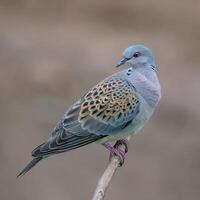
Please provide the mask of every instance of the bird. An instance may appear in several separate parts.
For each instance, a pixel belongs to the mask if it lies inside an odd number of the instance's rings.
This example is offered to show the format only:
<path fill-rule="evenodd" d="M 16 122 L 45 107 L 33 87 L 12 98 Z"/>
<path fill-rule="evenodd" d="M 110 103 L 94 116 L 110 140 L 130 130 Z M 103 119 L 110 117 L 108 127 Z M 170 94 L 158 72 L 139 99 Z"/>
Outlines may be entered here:
<path fill-rule="evenodd" d="M 161 97 L 161 88 L 157 74 L 157 69 L 153 52 L 147 47 L 141 44 L 135 44 L 123 50 L 123 58 L 116 65 L 117 68 L 124 66 L 127 66 L 121 71 L 119 71 L 107 77 L 89 90 L 77 101 L 69 107 L 64 115 L 52 131 L 48 139 L 32 151 L 32 161 L 17 175 L 20 177 L 26 173 L 40 161 L 52 155 L 73 150 L 91 143 L 101 144 L 110 151 L 110 156 L 116 155 L 119 159 L 122 166 L 125 158 L 125 154 L 128 150 L 128 144 L 127 137 L 137 135 L 146 122 L 150 119 Z M 124 151 L 118 147 L 120 145 L 124 145 Z M 112 142 L 116 142 L 116 144 L 112 146 Z"/>

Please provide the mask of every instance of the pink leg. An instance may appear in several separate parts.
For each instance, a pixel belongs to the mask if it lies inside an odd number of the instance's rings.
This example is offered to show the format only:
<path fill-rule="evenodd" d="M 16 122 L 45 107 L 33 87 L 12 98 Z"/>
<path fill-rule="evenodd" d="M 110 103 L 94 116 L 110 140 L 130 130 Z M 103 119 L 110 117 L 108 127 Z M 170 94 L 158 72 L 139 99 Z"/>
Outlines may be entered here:
<path fill-rule="evenodd" d="M 119 145 L 124 145 L 125 147 L 125 153 L 129 152 L 128 151 L 128 147 L 129 141 L 126 139 L 120 139 L 122 140 L 118 140 L 115 144 L 114 147 L 117 148 L 118 148 Z"/>
<path fill-rule="evenodd" d="M 114 155 L 118 157 L 120 161 L 120 166 L 122 166 L 124 162 L 125 158 L 125 153 L 129 152 L 128 151 L 128 141 L 126 140 L 118 140 L 114 146 L 112 146 L 112 145 L 108 143 L 104 143 L 103 146 L 107 148 L 110 152 L 110 156 L 109 159 L 110 161 L 113 155 L 114 157 Z M 118 148 L 120 144 L 124 144 L 125 148 L 125 152 L 119 148 Z"/>

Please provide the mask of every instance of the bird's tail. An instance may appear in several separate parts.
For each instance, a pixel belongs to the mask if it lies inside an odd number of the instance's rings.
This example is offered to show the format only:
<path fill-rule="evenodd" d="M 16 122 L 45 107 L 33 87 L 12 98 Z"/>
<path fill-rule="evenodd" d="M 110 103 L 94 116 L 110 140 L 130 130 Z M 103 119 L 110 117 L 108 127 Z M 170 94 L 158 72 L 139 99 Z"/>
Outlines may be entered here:
<path fill-rule="evenodd" d="M 17 175 L 17 178 L 22 176 L 34 167 L 39 161 L 43 159 L 43 157 L 42 156 L 38 156 L 38 157 L 33 158 L 31 162 L 29 162 L 27 166 Z"/>

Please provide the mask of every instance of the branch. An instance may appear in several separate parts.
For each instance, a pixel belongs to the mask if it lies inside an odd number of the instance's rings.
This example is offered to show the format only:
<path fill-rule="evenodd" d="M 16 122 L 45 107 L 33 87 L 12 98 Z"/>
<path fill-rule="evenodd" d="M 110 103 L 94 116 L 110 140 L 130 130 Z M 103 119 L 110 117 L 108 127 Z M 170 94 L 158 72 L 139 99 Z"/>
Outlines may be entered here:
<path fill-rule="evenodd" d="M 103 174 L 99 180 L 94 194 L 92 200 L 103 200 L 105 196 L 105 194 L 110 183 L 112 178 L 116 171 L 119 166 L 120 162 L 120 161 L 117 156 L 113 156 L 112 160 L 109 163 Z M 119 148 L 123 149 L 125 147 L 122 145 L 120 145 Z M 130 140 L 130 137 L 127 137 L 127 140 Z"/>

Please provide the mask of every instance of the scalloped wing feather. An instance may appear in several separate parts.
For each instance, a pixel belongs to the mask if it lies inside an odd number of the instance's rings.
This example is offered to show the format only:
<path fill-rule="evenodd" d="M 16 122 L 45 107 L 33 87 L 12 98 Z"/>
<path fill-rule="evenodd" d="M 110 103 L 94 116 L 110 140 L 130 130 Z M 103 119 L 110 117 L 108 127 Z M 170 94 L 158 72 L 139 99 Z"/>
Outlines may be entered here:
<path fill-rule="evenodd" d="M 64 116 L 52 132 L 51 136 L 47 142 L 35 149 L 32 153 L 33 156 L 37 156 L 46 155 L 57 153 L 74 149 L 80 147 L 98 140 L 109 135 L 115 134 L 124 128 L 128 124 L 133 120 L 139 111 L 139 99 L 136 92 L 135 88 L 124 78 L 118 75 L 114 75 L 104 80 L 95 86 L 78 101 L 70 107 Z"/>
<path fill-rule="evenodd" d="M 113 134 L 125 126 L 127 122 L 128 122 L 135 118 L 135 117 L 139 111 L 139 99 L 135 89 L 125 78 L 118 75 L 116 75 L 107 78 L 98 84 L 94 87 L 69 109 L 65 116 L 64 124 L 65 130 L 75 129 L 79 129 L 81 134 L 82 130 L 87 130 L 91 133 L 99 135 L 108 135 Z"/>

